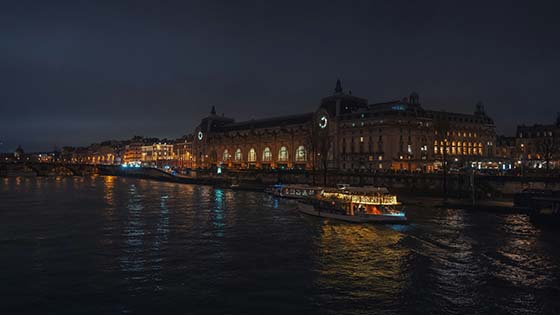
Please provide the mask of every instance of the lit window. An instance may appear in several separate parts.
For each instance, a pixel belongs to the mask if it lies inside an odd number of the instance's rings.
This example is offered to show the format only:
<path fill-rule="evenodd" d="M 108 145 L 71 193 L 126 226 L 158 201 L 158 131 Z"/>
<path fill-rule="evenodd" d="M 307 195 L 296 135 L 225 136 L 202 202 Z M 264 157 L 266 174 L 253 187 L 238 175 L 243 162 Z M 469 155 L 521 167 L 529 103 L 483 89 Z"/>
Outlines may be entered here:
<path fill-rule="evenodd" d="M 362 137 L 360 137 L 360 142 L 364 142 L 364 138 Z"/>
<path fill-rule="evenodd" d="M 229 158 L 229 154 L 227 149 L 225 150 L 224 150 L 222 159 L 223 161 L 227 161 Z"/>
<path fill-rule="evenodd" d="M 305 161 L 307 160 L 306 151 L 304 147 L 305 146 L 299 146 L 297 150 L 296 151 L 296 155 L 295 157 L 296 161 Z"/>
<path fill-rule="evenodd" d="M 242 161 L 242 156 L 241 149 L 237 149 L 235 153 L 235 161 Z"/>
<path fill-rule="evenodd" d="M 272 161 L 272 154 L 270 148 L 266 147 L 263 152 L 263 156 L 262 160 L 267 162 Z"/>
<path fill-rule="evenodd" d="M 278 158 L 279 161 L 287 161 L 288 159 L 288 151 L 286 147 L 284 146 L 282 146 L 279 151 Z"/>
<path fill-rule="evenodd" d="M 255 162 L 256 160 L 256 152 L 254 148 L 251 148 L 248 154 L 248 162 Z"/>

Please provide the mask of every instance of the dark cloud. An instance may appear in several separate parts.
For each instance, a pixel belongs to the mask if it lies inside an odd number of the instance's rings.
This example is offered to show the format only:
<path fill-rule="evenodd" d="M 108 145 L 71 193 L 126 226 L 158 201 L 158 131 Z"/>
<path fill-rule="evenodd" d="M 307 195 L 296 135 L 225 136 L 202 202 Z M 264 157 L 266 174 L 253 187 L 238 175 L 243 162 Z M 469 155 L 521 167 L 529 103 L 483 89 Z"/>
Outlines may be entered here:
<path fill-rule="evenodd" d="M 502 133 L 511 133 L 517 123 L 548 122 L 557 110 L 557 75 L 560 71 L 557 8 L 540 2 L 507 2 L 393 1 L 312 2 L 230 1 L 219 2 L 153 1 L 14 1 L 0 10 L 0 84 L 0 140 L 4 142 L 0 151 L 11 151 L 20 143 L 28 150 L 49 150 L 55 145 L 81 145 L 110 138 L 122 139 L 135 135 L 177 137 L 190 131 L 214 104 L 219 112 L 241 119 L 314 110 L 321 98 L 331 93 L 335 79 L 341 76 L 345 87 L 373 102 L 396 99 L 418 90 L 425 108 L 470 112 L 477 101 L 482 100 Z"/>

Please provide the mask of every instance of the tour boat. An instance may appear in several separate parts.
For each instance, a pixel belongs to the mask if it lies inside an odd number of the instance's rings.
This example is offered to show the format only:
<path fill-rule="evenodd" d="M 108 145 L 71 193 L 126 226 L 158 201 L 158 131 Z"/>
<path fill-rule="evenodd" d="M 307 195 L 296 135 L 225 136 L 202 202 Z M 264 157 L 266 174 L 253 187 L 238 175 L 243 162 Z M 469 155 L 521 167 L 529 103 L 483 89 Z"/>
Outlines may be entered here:
<path fill-rule="evenodd" d="M 320 195 L 324 188 L 305 185 L 288 185 L 278 184 L 270 187 L 269 193 L 276 197 L 288 198 L 297 199 L 303 199 L 311 197 L 316 197 Z"/>
<path fill-rule="evenodd" d="M 346 187 L 342 189 L 323 190 L 318 196 L 309 198 L 298 202 L 298 210 L 303 213 L 314 216 L 334 219 L 356 223 L 406 223 L 407 219 L 401 203 L 397 201 L 397 196 L 389 193 L 387 189 L 383 187 Z"/>

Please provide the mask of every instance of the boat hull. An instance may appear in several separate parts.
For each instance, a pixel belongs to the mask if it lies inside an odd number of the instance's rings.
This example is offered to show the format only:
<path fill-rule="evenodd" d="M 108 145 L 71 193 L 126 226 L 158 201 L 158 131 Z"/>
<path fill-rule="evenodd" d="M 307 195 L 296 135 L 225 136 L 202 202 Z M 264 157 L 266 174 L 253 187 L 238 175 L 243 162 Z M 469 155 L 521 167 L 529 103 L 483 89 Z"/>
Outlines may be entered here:
<path fill-rule="evenodd" d="M 379 223 L 400 224 L 404 224 L 408 222 L 406 216 L 382 215 L 353 216 L 339 214 L 322 211 L 317 211 L 313 205 L 304 203 L 298 202 L 297 209 L 302 213 L 313 216 L 332 219 L 354 223 Z"/>

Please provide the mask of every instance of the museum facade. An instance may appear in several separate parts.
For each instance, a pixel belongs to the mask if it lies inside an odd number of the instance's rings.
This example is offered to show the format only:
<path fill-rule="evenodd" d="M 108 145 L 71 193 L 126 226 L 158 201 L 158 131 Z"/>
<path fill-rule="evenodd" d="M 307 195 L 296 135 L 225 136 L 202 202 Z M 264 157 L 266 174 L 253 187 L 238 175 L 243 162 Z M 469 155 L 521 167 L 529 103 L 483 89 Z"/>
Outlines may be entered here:
<path fill-rule="evenodd" d="M 428 110 L 422 108 L 418 94 L 414 93 L 400 100 L 371 104 L 367 100 L 343 91 L 341 84 L 338 80 L 333 95 L 323 98 L 314 112 L 295 115 L 237 122 L 233 118 L 217 115 L 214 107 L 208 117 L 203 118 L 195 130 L 192 148 L 193 167 L 200 168 L 224 167 L 238 169 L 332 169 L 350 171 L 396 170 L 431 172 L 439 167 L 444 159 L 452 164 L 461 165 L 492 159 L 495 153 L 495 142 L 496 136 L 494 122 L 486 113 L 482 104 L 477 104 L 473 114 L 467 114 Z"/>

